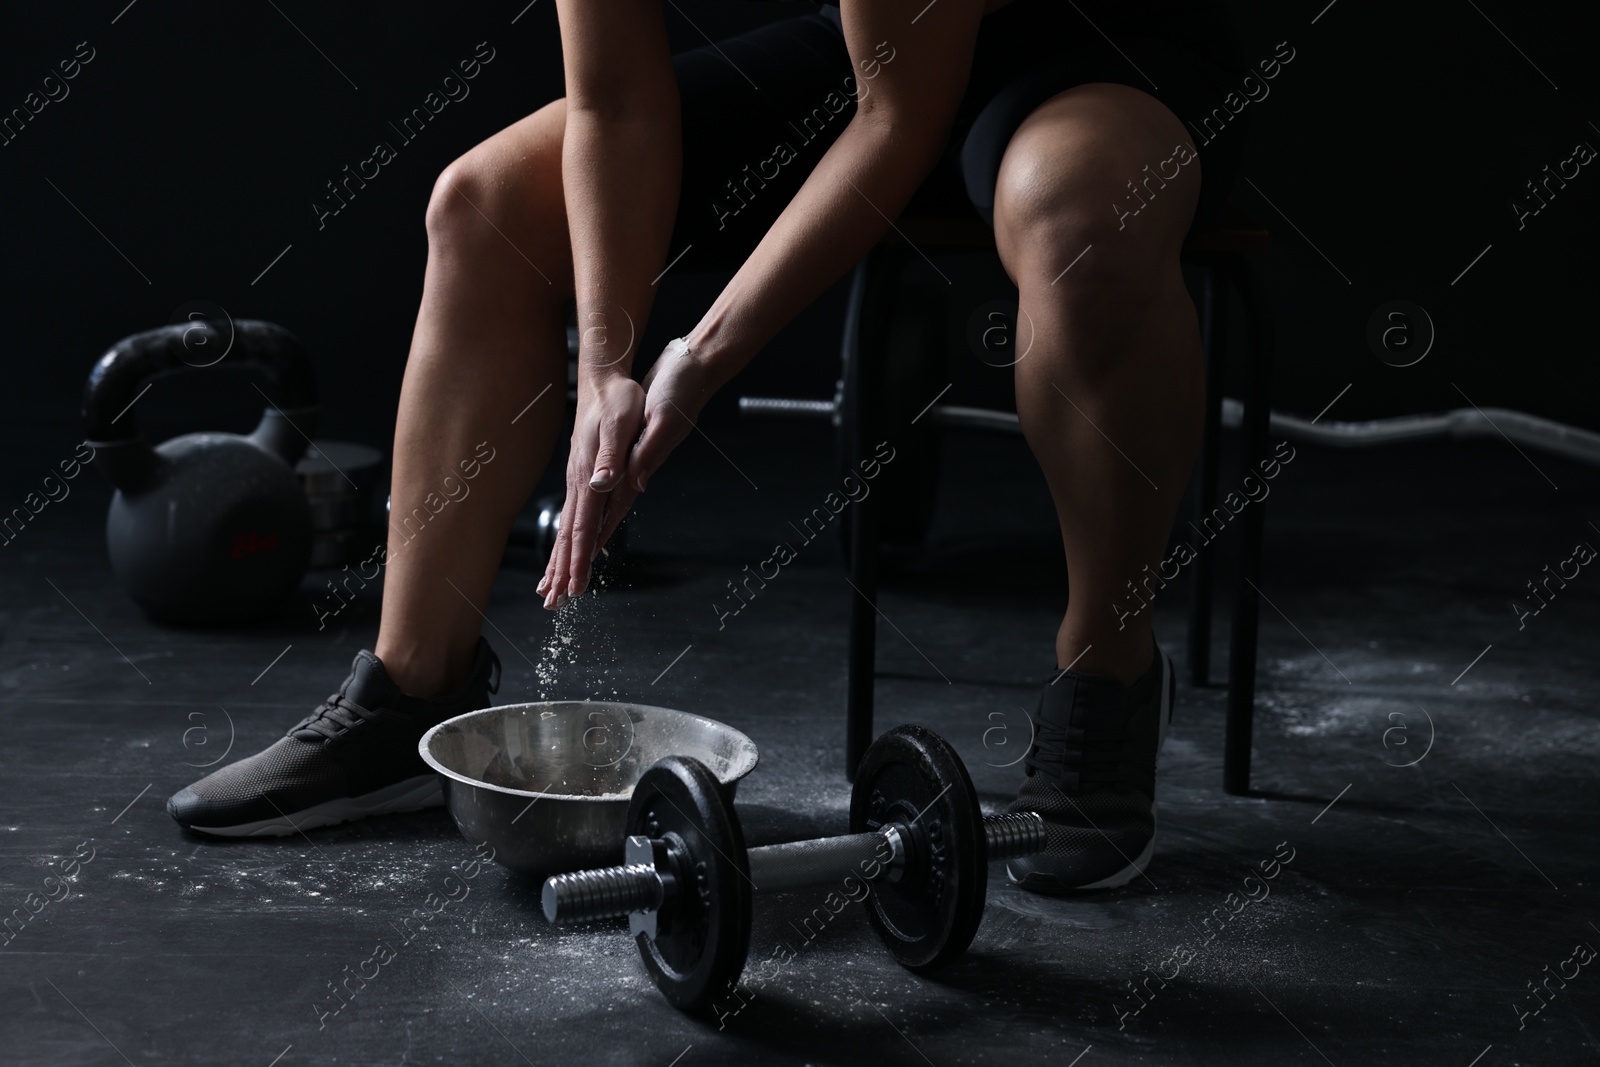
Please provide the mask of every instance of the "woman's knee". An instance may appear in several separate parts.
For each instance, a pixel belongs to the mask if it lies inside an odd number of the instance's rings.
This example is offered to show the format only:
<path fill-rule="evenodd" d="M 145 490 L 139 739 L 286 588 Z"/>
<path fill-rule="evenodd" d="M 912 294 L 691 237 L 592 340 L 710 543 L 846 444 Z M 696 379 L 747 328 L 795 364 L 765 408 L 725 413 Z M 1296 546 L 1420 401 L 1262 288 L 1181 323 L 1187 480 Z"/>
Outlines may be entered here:
<path fill-rule="evenodd" d="M 1092 303 L 1136 291 L 1174 264 L 1199 196 L 1199 160 L 1180 122 L 1156 99 L 1126 86 L 1095 83 L 1061 93 L 1035 110 L 1014 135 L 1001 164 L 995 206 L 996 240 L 1004 263 L 1020 287 L 1024 275 Z"/>
<path fill-rule="evenodd" d="M 450 163 L 435 180 L 425 214 L 425 223 L 431 244 L 438 244 L 461 233 L 471 203 L 481 196 L 483 187 L 488 184 L 485 164 L 474 149 Z"/>
<path fill-rule="evenodd" d="M 514 255 L 528 244 L 548 252 L 553 244 L 566 242 L 565 208 L 561 180 L 561 129 L 565 108 L 560 100 L 480 143 L 448 165 L 436 179 L 424 217 L 431 249 L 442 251 L 492 243 Z"/>

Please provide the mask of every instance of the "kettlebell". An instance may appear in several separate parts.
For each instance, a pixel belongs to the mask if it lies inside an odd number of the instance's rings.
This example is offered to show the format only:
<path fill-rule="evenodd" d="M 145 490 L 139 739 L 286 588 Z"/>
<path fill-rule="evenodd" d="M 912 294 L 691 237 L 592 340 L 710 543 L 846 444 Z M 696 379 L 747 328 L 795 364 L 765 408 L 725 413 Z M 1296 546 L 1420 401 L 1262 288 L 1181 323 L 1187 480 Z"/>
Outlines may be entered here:
<path fill-rule="evenodd" d="M 94 367 L 85 388 L 83 412 L 96 463 L 116 489 L 107 516 L 106 535 L 112 569 L 122 586 L 150 617 L 162 622 L 200 624 L 246 621 L 270 614 L 298 587 L 308 565 L 312 542 L 312 510 L 293 470 L 315 429 L 318 410 L 314 371 L 304 347 L 289 331 L 271 322 L 244 320 L 233 322 L 231 343 L 210 321 L 179 323 L 129 336 L 110 348 Z M 187 359 L 199 347 L 213 353 L 227 345 L 228 366 L 260 368 L 268 374 L 270 403 L 252 434 L 203 432 L 177 436 L 153 448 L 139 433 L 133 404 L 151 379 L 199 367 Z"/>

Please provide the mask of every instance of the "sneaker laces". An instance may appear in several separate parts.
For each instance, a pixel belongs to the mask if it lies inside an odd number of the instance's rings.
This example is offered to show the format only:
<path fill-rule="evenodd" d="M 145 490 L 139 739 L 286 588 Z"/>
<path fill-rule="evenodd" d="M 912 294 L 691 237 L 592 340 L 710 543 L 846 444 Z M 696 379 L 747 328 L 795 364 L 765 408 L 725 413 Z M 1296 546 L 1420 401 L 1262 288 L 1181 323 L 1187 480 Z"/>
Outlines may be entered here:
<path fill-rule="evenodd" d="M 1028 776 L 1043 773 L 1059 783 L 1070 770 L 1075 770 L 1080 785 L 1095 783 L 1120 783 L 1125 776 L 1121 771 L 1129 758 L 1128 750 L 1130 739 L 1125 732 L 1119 736 L 1094 736 L 1082 728 L 1066 726 L 1041 718 L 1036 719 L 1034 743 L 1025 759 Z"/>
<path fill-rule="evenodd" d="M 309 730 L 331 740 L 341 737 L 350 729 L 364 722 L 379 718 L 382 712 L 366 708 L 345 697 L 342 692 L 331 696 L 290 733 L 297 733 L 303 730 Z"/>

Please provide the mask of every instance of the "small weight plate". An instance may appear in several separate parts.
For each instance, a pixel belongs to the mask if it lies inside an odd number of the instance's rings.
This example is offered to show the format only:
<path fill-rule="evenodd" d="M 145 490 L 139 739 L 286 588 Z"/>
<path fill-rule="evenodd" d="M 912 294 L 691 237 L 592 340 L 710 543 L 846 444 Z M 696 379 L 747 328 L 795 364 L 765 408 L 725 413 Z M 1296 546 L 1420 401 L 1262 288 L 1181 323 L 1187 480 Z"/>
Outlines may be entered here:
<path fill-rule="evenodd" d="M 667 840 L 681 858 L 677 896 L 657 916 L 655 938 L 641 932 L 637 938 L 641 956 L 659 989 L 673 1005 L 688 1011 L 703 1011 L 715 997 L 726 997 L 746 964 L 752 920 L 752 888 L 742 831 L 712 772 L 701 761 L 673 754 L 653 763 L 635 787 L 628 814 L 627 834 Z"/>
<path fill-rule="evenodd" d="M 925 727 L 909 724 L 891 730 L 870 745 L 860 765 L 852 795 L 850 825 L 853 833 L 876 830 L 888 822 L 910 824 L 913 844 L 906 873 L 896 882 L 883 875 L 874 882 L 868 914 L 875 931 L 896 960 L 913 971 L 930 971 L 962 955 L 972 940 L 982 919 L 986 896 L 987 858 L 980 807 L 974 787 L 960 758 L 946 741 Z"/>

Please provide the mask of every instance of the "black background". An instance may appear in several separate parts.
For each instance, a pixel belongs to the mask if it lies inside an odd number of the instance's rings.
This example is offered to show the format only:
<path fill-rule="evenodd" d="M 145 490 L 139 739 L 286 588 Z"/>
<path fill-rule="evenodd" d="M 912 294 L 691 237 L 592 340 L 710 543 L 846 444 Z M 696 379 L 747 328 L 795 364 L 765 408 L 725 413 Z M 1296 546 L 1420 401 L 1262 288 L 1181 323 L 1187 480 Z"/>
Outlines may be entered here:
<path fill-rule="evenodd" d="M 50 907 L 0 961 L 0 1032 L 15 1062 L 255 1063 L 547 1063 L 1123 1063 L 1574 1063 L 1592 1046 L 1600 981 L 1575 981 L 1523 1029 L 1508 1009 L 1592 931 L 1597 793 L 1594 665 L 1600 585 L 1580 578 L 1522 626 L 1531 585 L 1598 527 L 1595 469 L 1489 439 L 1350 452 L 1307 446 L 1271 491 L 1262 591 L 1253 797 L 1222 795 L 1224 690 L 1181 679 L 1173 732 L 1161 757 L 1162 837 L 1150 875 L 1109 896 L 1052 904 L 993 877 L 989 914 L 968 958 L 936 981 L 901 971 L 851 911 L 721 1034 L 667 1006 L 617 927 L 553 931 L 539 917 L 538 888 L 496 870 L 325 1031 L 311 1007 L 470 852 L 444 812 L 370 821 L 301 837 L 202 846 L 172 825 L 161 804 L 212 761 L 257 752 L 331 690 L 381 619 L 376 583 L 319 631 L 330 572 L 314 572 L 279 616 L 243 629 L 156 626 L 115 586 L 104 550 L 105 478 L 86 472 L 0 556 L 0 909 L 17 909 L 79 840 L 102 849 L 68 900 Z M 322 434 L 387 446 L 427 256 L 422 214 L 434 179 L 449 160 L 562 91 L 553 0 L 490 2 L 337 5 L 294 0 L 9 5 L 0 15 L 0 115 L 86 40 L 98 55 L 0 154 L 5 506 L 20 506 L 83 436 L 78 400 L 89 366 L 117 338 L 164 323 L 197 300 L 287 325 L 310 345 L 326 399 Z M 1598 160 L 1519 233 L 1510 204 L 1526 180 L 1600 137 L 1593 34 L 1575 5 L 1536 0 L 1233 0 L 1252 61 L 1286 39 L 1299 53 L 1258 106 L 1238 197 L 1274 234 L 1262 266 L 1279 322 L 1277 408 L 1312 416 L 1348 386 L 1327 420 L 1503 405 L 1598 429 L 1593 331 Z M 753 845 L 844 828 L 843 728 L 851 590 L 830 535 L 722 629 L 726 587 L 839 484 L 824 428 L 765 423 L 691 436 L 637 508 L 622 580 L 553 616 L 539 607 L 537 553 L 510 551 L 485 614 L 507 672 L 498 702 L 594 695 L 688 709 L 750 733 L 762 765 L 739 789 L 739 814 Z M 923 557 L 886 570 L 878 634 L 877 725 L 922 721 L 957 744 L 990 811 L 1011 801 L 1018 773 L 1004 738 L 1050 670 L 1067 580 L 1052 500 L 1022 441 L 958 430 L 948 435 L 937 522 Z M 1122 1034 L 1117 1016 L 1133 980 L 1184 942 L 1279 840 L 1301 852 L 1272 895 Z M 728 420 L 737 392 L 831 392 L 842 303 L 838 286 L 760 356 L 706 419 Z M 311 202 L 483 40 L 497 58 L 321 232 Z M 138 406 L 150 434 L 252 425 L 261 399 L 224 364 L 160 381 Z M 1004 392 L 1009 376 L 966 352 L 960 327 L 1004 288 L 993 266 L 940 263 L 950 277 L 954 401 Z M 1440 339 L 1417 366 L 1386 366 L 1366 346 L 1368 317 L 1394 298 L 1426 307 Z M 678 0 L 664 6 L 676 48 L 733 31 L 810 5 Z M 642 354 L 695 322 L 721 281 L 668 275 Z M 764 958 L 821 893 L 759 903 L 751 943 Z M 1210 677 L 1226 669 L 1224 607 L 1242 540 L 1238 523 L 1216 544 L 1220 588 Z M 1154 608 L 1156 633 L 1181 662 L 1192 569 Z M 1391 747 L 1402 720 L 1415 744 Z"/>
<path fill-rule="evenodd" d="M 323 6 L 292 0 L 227 5 L 114 0 L 108 3 L 27 6 L 7 12 L 0 106 L 9 111 L 84 40 L 96 58 L 0 154 L 7 254 L 4 417 L 15 431 L 76 441 L 81 384 L 94 359 L 119 337 L 167 322 L 195 300 L 284 324 L 304 338 L 316 358 L 326 405 L 321 434 L 387 446 L 427 254 L 422 217 L 433 179 L 454 156 L 562 92 L 554 0 Z M 1252 110 L 1252 142 L 1236 197 L 1274 232 L 1270 279 L 1280 325 L 1276 408 L 1313 414 L 1351 382 L 1332 419 L 1465 407 L 1513 407 L 1599 430 L 1592 321 L 1600 161 L 1590 164 L 1520 233 L 1510 204 L 1530 177 L 1568 157 L 1580 139 L 1600 149 L 1593 37 L 1574 3 L 1243 1 L 1233 4 L 1252 60 L 1286 39 L 1298 53 Z M 836 371 L 839 286 L 773 344 L 707 417 L 728 418 L 736 392 L 829 393 Z M 141 404 L 143 424 L 154 437 L 192 428 L 248 428 L 258 405 L 245 375 L 217 373 L 166 379 Z M 1428 359 L 1407 369 L 1384 365 L 1364 337 L 1374 308 L 1396 298 L 1426 307 L 1439 334 Z M 690 0 L 666 8 L 675 50 L 813 5 Z M 388 130 L 483 40 L 497 56 L 412 144 L 400 144 Z M 696 321 L 723 279 L 669 275 L 645 344 L 647 356 Z M 320 232 L 312 205 L 327 181 L 369 154 L 376 140 L 396 142 L 400 155 Z M 969 313 L 1005 290 L 1003 276 L 983 264 L 960 272 L 951 310 L 953 349 Z"/>

